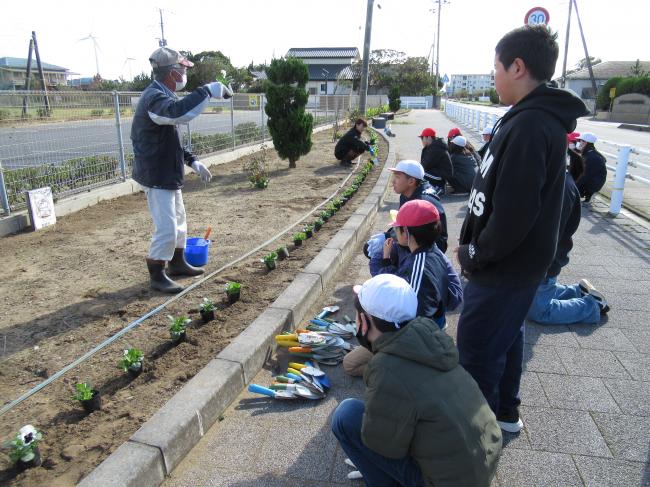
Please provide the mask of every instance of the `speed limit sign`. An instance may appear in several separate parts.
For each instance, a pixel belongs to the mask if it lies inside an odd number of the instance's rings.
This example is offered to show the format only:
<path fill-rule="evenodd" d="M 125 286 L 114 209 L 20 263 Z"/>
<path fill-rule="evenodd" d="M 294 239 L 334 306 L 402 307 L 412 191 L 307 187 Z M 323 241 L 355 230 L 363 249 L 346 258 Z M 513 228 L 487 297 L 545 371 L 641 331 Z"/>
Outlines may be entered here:
<path fill-rule="evenodd" d="M 543 24 L 548 25 L 550 18 L 549 12 L 545 8 L 539 7 L 534 7 L 527 12 L 525 16 L 525 24 L 530 26 L 538 24 Z"/>

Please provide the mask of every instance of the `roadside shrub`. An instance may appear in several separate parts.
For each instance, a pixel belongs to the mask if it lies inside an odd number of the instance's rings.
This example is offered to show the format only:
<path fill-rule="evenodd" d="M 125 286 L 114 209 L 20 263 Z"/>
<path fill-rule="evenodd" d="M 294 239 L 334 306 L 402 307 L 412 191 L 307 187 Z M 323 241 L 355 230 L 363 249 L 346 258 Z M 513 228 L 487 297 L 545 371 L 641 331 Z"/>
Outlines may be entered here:
<path fill-rule="evenodd" d="M 489 92 L 489 96 L 490 100 L 491 103 L 496 105 L 500 103 L 500 100 L 497 91 L 493 88 L 491 88 Z"/>
<path fill-rule="evenodd" d="M 102 109 L 92 109 L 90 114 L 91 114 L 92 117 L 99 117 L 103 116 L 104 112 L 104 110 Z"/>
<path fill-rule="evenodd" d="M 235 139 L 237 145 L 241 145 L 252 142 L 260 141 L 261 137 L 261 128 L 254 122 L 245 122 L 235 126 Z"/>
<path fill-rule="evenodd" d="M 232 137 L 230 133 L 202 134 L 193 131 L 191 140 L 192 142 L 192 152 L 197 155 L 206 154 L 223 150 L 232 147 Z M 189 142 L 187 134 L 183 134 L 183 142 L 186 146 Z"/>
<path fill-rule="evenodd" d="M 4 109 L 0 109 L 0 120 L 7 120 L 11 118 L 11 112 L 8 110 Z"/>
<path fill-rule="evenodd" d="M 389 91 L 388 95 L 389 103 L 389 108 L 391 112 L 396 112 L 401 108 L 400 90 L 398 86 L 393 86 Z"/>

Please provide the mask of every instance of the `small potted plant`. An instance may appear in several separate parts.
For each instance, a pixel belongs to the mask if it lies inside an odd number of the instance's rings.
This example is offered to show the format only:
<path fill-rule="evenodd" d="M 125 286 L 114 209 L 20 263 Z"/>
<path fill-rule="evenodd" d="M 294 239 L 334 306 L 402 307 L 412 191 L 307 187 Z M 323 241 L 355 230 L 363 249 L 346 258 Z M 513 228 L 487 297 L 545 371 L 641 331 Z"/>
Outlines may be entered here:
<path fill-rule="evenodd" d="M 278 256 L 279 255 L 275 252 L 270 252 L 270 253 L 265 256 L 264 255 L 263 261 L 269 271 L 274 270 L 276 267 L 276 260 Z"/>
<path fill-rule="evenodd" d="M 87 382 L 82 383 L 77 383 L 75 387 L 75 393 L 72 398 L 80 402 L 84 410 L 88 413 L 101 409 L 101 394 L 96 390 Z"/>
<path fill-rule="evenodd" d="M 42 461 L 38 444 L 42 438 L 42 433 L 36 430 L 35 426 L 27 425 L 22 427 L 13 439 L 5 443 L 5 447 L 9 449 L 9 456 L 11 460 L 16 466 L 21 471 L 29 468 L 41 466 Z"/>
<path fill-rule="evenodd" d="M 338 207 L 331 202 L 327 204 L 325 208 L 332 215 L 333 215 L 338 211 Z"/>
<path fill-rule="evenodd" d="M 125 372 L 129 373 L 134 378 L 138 376 L 142 373 L 143 369 L 143 363 L 144 355 L 142 350 L 135 348 L 131 348 L 123 351 L 123 356 L 118 366 Z"/>
<path fill-rule="evenodd" d="M 311 238 L 313 235 L 314 226 L 310 224 L 308 224 L 303 227 L 303 233 L 305 234 L 306 238 Z"/>
<path fill-rule="evenodd" d="M 339 209 L 343 206 L 343 203 L 341 199 L 339 198 L 334 198 L 331 202 L 334 208 Z"/>
<path fill-rule="evenodd" d="M 314 231 L 319 231 L 325 223 L 322 218 L 318 218 L 318 219 L 314 221 L 313 225 L 314 229 Z"/>
<path fill-rule="evenodd" d="M 228 282 L 226 286 L 225 291 L 227 296 L 228 302 L 232 304 L 240 299 L 241 284 L 236 282 Z"/>
<path fill-rule="evenodd" d="M 293 235 L 293 242 L 296 247 L 298 247 L 302 245 L 303 241 L 307 238 L 305 233 L 303 232 L 298 232 Z"/>
<path fill-rule="evenodd" d="M 325 222 L 331 217 L 331 213 L 329 211 L 325 210 L 324 210 L 319 214 L 319 218 Z"/>
<path fill-rule="evenodd" d="M 186 327 L 191 321 L 190 319 L 184 316 L 174 318 L 174 317 L 168 315 L 168 319 L 169 319 L 171 323 L 169 329 L 171 339 L 174 344 L 178 344 L 186 339 Z"/>
<path fill-rule="evenodd" d="M 202 302 L 199 307 L 200 315 L 202 319 L 203 323 L 207 323 L 210 321 L 214 320 L 215 316 L 215 306 L 213 302 L 208 298 L 204 297 Z"/>
<path fill-rule="evenodd" d="M 286 246 L 282 246 L 277 249 L 276 252 L 279 260 L 284 260 L 289 257 L 289 253 L 287 248 Z"/>

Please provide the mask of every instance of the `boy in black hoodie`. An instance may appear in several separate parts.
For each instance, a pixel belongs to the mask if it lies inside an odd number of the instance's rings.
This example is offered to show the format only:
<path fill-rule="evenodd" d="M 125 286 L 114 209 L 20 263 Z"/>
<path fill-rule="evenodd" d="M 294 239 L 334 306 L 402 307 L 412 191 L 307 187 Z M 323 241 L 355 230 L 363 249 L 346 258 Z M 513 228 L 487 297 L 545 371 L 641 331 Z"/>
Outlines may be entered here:
<path fill-rule="evenodd" d="M 459 320 L 457 338 L 461 364 L 474 377 L 505 431 L 518 432 L 523 426 L 518 414 L 519 388 L 523 363 L 523 334 L 524 320 L 537 289 L 552 261 L 556 250 L 565 176 L 566 133 L 573 131 L 578 117 L 588 114 L 585 104 L 573 93 L 547 85 L 554 72 L 558 54 L 556 36 L 544 24 L 514 29 L 501 39 L 495 49 L 495 86 L 502 103 L 513 106 L 496 124 L 492 140 L 474 181 L 461 234 L 458 259 L 468 280 L 464 293 L 464 307 Z"/>

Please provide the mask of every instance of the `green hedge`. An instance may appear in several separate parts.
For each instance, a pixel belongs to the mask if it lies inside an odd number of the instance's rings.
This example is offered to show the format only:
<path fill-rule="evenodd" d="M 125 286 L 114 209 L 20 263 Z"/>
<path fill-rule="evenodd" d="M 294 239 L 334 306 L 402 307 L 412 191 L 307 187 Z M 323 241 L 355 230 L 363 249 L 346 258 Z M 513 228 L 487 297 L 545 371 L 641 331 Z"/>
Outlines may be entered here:
<path fill-rule="evenodd" d="M 609 110 L 610 102 L 609 92 L 612 87 L 616 87 L 616 97 L 627 94 L 633 93 L 637 93 L 650 96 L 650 76 L 632 76 L 628 77 L 614 77 L 610 79 L 603 85 L 599 91 L 597 99 L 597 108 L 600 110 Z"/>

